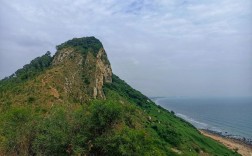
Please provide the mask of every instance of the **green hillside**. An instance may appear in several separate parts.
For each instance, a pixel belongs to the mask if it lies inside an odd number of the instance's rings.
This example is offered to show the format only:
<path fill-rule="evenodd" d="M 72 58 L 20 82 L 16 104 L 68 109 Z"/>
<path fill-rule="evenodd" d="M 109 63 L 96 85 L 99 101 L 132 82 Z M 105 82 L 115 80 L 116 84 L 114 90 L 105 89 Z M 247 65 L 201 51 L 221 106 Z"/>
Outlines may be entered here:
<path fill-rule="evenodd" d="M 92 156 L 101 155 L 109 155 L 113 156 L 122 155 L 134 155 L 138 156 L 147 155 L 175 155 L 192 156 L 196 155 L 207 156 L 224 156 L 239 155 L 220 144 L 202 135 L 194 126 L 152 102 L 150 99 L 131 87 L 124 81 L 112 73 L 111 67 L 105 51 L 100 41 L 93 37 L 85 37 L 70 40 L 58 46 L 56 54 L 52 57 L 49 52 L 42 56 L 35 59 L 29 64 L 20 69 L 12 75 L 0 81 L 0 155 L 88 155 Z"/>

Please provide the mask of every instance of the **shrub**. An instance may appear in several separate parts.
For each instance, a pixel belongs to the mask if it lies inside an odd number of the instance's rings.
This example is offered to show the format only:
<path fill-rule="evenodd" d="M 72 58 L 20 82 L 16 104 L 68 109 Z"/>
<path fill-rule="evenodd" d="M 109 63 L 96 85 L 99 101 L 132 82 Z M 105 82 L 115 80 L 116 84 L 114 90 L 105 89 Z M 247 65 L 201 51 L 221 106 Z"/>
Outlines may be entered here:
<path fill-rule="evenodd" d="M 27 102 L 29 103 L 33 103 L 35 101 L 35 97 L 28 97 Z"/>
<path fill-rule="evenodd" d="M 0 122 L 1 127 L 0 128 L 0 135 L 1 137 L 0 144 L 3 149 L 5 149 L 6 154 L 21 155 L 28 155 L 29 152 L 30 154 L 29 148 L 31 144 L 32 136 L 32 126 L 33 128 L 32 121 L 32 117 L 30 109 L 26 108 L 12 108 L 9 110 L 4 114 L 2 114 Z"/>
<path fill-rule="evenodd" d="M 174 128 L 168 126 L 162 125 L 152 125 L 152 128 L 157 132 L 159 136 L 165 140 L 167 142 L 174 146 L 178 147 L 180 145 L 181 141 L 181 139 L 179 135 L 174 129 Z"/>
<path fill-rule="evenodd" d="M 70 143 L 70 136 L 71 138 L 70 130 L 70 126 L 66 116 L 66 111 L 62 109 L 56 109 L 51 112 L 52 115 L 45 118 L 37 125 L 36 130 L 36 135 L 34 139 L 33 145 L 32 147 L 34 152 L 38 154 L 45 155 L 67 155 L 66 150 Z"/>
<path fill-rule="evenodd" d="M 122 109 L 121 105 L 110 101 L 104 103 L 97 101 L 99 102 L 94 102 L 90 107 L 90 111 L 91 115 L 89 120 L 90 130 L 93 131 L 94 131 L 95 135 L 100 135 L 104 132 L 108 130 L 114 124 L 121 119 L 122 115 Z"/>

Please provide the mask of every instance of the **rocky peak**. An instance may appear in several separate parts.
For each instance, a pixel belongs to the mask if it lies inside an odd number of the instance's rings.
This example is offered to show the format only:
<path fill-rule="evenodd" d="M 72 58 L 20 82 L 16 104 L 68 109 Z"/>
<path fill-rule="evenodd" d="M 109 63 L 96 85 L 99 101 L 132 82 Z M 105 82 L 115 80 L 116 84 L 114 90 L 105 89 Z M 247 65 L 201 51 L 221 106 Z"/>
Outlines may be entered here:
<path fill-rule="evenodd" d="M 75 38 L 64 43 L 58 46 L 57 47 L 57 51 L 55 55 L 52 63 L 54 67 L 60 68 L 64 74 L 64 79 L 65 83 L 64 88 L 65 92 L 72 96 L 81 101 L 85 101 L 91 98 L 105 99 L 106 98 L 103 91 L 103 84 L 112 82 L 112 70 L 108 59 L 105 51 L 100 41 L 93 37 L 85 37 L 83 38 Z"/>

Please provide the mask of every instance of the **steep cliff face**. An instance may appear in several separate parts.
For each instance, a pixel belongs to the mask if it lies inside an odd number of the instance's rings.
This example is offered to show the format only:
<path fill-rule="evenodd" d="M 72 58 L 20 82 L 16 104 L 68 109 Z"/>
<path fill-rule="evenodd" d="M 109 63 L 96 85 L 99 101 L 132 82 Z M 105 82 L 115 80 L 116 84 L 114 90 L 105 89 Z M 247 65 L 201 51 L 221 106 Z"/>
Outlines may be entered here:
<path fill-rule="evenodd" d="M 102 87 L 103 87 L 104 83 L 112 83 L 112 70 L 110 65 L 107 59 L 107 57 L 104 49 L 102 48 L 101 48 L 96 57 L 96 62 L 95 81 L 93 97 L 96 98 L 96 97 L 100 97 L 104 99 L 105 99 L 105 95 L 104 95 Z"/>
<path fill-rule="evenodd" d="M 99 50 L 94 48 L 84 49 L 82 45 L 88 38 L 84 41 L 82 37 L 80 40 L 73 39 L 74 45 L 65 43 L 63 44 L 64 46 L 58 49 L 56 53 L 52 63 L 53 67 L 60 68 L 64 74 L 64 90 L 68 95 L 73 96 L 77 99 L 81 101 L 85 101 L 91 98 L 100 99 L 106 99 L 103 90 L 103 84 L 112 82 L 112 70 L 104 48 L 100 44 Z M 89 46 L 91 45 L 86 45 Z"/>

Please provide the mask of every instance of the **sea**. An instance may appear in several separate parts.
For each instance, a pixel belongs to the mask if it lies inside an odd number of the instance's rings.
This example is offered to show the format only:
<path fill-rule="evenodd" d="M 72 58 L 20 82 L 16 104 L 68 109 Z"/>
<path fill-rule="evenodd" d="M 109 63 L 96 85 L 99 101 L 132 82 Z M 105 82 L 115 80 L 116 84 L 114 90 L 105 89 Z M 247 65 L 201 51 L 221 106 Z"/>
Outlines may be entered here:
<path fill-rule="evenodd" d="M 229 137 L 237 138 L 241 138 L 249 140 L 252 140 L 252 97 L 250 98 L 154 98 L 153 100 L 156 104 L 161 106 L 167 110 L 175 112 L 175 115 L 184 119 L 193 124 L 196 128 L 201 129 L 205 129 L 213 131 Z"/>

